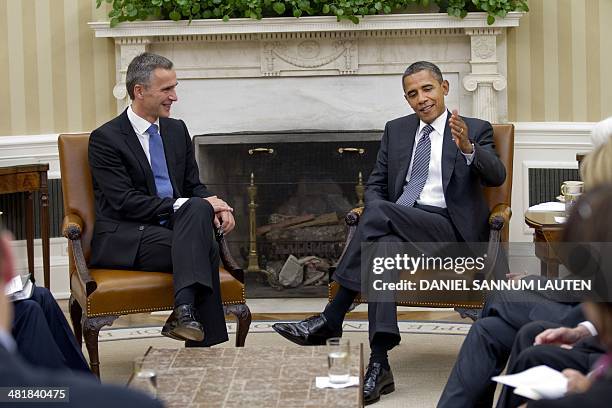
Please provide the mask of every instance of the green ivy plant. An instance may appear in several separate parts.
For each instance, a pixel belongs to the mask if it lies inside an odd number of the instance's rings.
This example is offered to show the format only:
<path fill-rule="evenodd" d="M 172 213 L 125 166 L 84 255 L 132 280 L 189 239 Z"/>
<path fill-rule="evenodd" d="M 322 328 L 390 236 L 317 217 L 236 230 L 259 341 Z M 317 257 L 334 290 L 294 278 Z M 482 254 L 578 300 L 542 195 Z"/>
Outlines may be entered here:
<path fill-rule="evenodd" d="M 496 17 L 503 18 L 510 11 L 528 11 L 527 0 L 96 0 L 98 8 L 103 2 L 112 3 L 112 8 L 109 14 L 111 28 L 124 21 L 155 19 L 185 20 L 214 18 L 226 21 L 232 18 L 245 18 L 260 19 L 264 17 L 287 16 L 301 17 L 307 15 L 327 15 L 336 16 L 338 21 L 346 19 L 358 24 L 360 16 L 397 12 L 409 6 L 424 6 L 437 5 L 441 12 L 446 12 L 451 16 L 462 18 L 470 11 L 482 11 L 488 14 L 488 24 L 493 24 Z"/>

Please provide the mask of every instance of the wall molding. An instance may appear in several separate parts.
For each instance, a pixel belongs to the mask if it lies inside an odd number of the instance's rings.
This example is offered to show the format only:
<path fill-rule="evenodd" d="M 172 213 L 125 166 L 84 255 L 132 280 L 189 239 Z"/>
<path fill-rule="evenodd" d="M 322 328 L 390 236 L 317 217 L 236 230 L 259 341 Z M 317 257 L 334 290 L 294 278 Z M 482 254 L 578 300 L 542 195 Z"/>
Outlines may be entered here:
<path fill-rule="evenodd" d="M 3 136 L 0 139 L 0 166 L 10 166 L 24 164 L 28 164 L 49 163 L 49 168 L 48 179 L 55 179 L 60 178 L 59 157 L 58 146 L 57 141 L 59 134 L 54 133 L 52 134 Z"/>
<path fill-rule="evenodd" d="M 512 208 L 514 215 L 511 222 L 510 242 L 524 242 L 531 241 L 531 230 L 526 227 L 523 221 L 523 215 L 528 205 L 528 168 L 577 168 L 575 154 L 591 151 L 590 132 L 595 123 L 581 122 L 516 122 L 515 127 L 515 155 L 514 159 Z M 50 166 L 49 178 L 61 178 L 57 144 L 58 134 L 44 134 L 42 135 L 14 136 L 0 137 L 0 166 L 5 166 L 19 164 L 48 162 Z M 69 296 L 67 245 L 65 238 L 51 238 L 51 289 L 56 297 L 65 297 Z M 14 245 L 18 257 L 23 260 L 19 271 L 26 271 L 25 241 L 16 241 Z M 40 253 L 35 252 L 36 274 L 42 273 L 42 261 Z M 40 250 L 40 243 L 35 243 L 36 252 Z"/>

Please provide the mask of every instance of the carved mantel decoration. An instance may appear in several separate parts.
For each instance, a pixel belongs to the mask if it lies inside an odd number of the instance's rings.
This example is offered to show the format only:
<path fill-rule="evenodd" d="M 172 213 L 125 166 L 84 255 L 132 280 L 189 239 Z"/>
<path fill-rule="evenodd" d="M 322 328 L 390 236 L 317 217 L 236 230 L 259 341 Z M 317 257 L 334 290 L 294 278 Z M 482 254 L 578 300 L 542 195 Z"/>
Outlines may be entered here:
<path fill-rule="evenodd" d="M 448 102 L 463 113 L 496 122 L 505 121 L 507 109 L 506 80 L 506 29 L 518 26 L 523 13 L 514 12 L 488 26 L 485 13 L 470 13 L 465 19 L 457 19 L 444 14 L 418 14 L 366 16 L 357 25 L 347 21 L 336 22 L 335 17 L 271 18 L 259 20 L 236 19 L 225 22 L 218 20 L 195 20 L 191 22 L 153 21 L 125 23 L 111 29 L 108 22 L 89 23 L 97 37 L 113 38 L 116 45 L 116 85 L 114 89 L 118 110 L 122 110 L 128 102 L 125 86 L 125 74 L 128 64 L 135 55 L 148 50 L 168 56 L 175 62 L 178 80 L 189 80 L 197 95 L 205 94 L 216 98 L 215 90 L 208 86 L 221 79 L 240 78 L 246 87 L 264 93 L 277 93 L 277 86 L 268 82 L 280 77 L 295 78 L 291 84 L 299 88 L 304 84 L 315 93 L 318 87 L 329 90 L 329 81 L 313 82 L 312 77 L 378 78 L 381 90 L 391 87 L 392 80 L 397 88 L 397 75 L 402 73 L 406 66 L 417 60 L 431 60 L 439 65 L 451 83 L 454 93 Z M 342 85 L 343 99 L 358 102 L 365 86 L 371 86 L 372 81 L 361 84 L 347 79 Z M 374 120 L 374 115 L 398 109 L 384 106 L 384 101 L 370 101 L 374 107 L 371 119 L 366 112 L 361 128 L 381 128 L 382 124 Z M 195 119 L 195 126 L 198 131 L 217 130 L 214 120 L 207 125 L 197 121 L 198 112 L 189 113 L 182 108 L 180 112 L 188 120 Z M 355 128 L 354 122 L 328 125 L 326 117 L 320 117 L 321 123 L 303 127 L 316 128 Z M 236 131 L 256 121 L 258 113 L 252 112 L 253 117 L 236 124 Z M 336 117 L 345 113 L 337 103 L 332 109 Z M 278 102 L 282 104 L 287 100 L 280 91 Z M 294 121 L 298 119 L 288 112 L 284 116 Z M 280 128 L 296 128 L 288 122 Z M 325 96 L 327 104 L 331 98 Z"/>

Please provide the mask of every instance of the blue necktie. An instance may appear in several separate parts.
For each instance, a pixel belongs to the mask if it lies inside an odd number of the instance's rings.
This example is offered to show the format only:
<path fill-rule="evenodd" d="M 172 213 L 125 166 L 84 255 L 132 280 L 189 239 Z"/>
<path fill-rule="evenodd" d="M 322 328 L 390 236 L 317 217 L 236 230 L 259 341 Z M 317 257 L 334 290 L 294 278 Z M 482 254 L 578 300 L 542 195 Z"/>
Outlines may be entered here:
<path fill-rule="evenodd" d="M 152 124 L 147 130 L 147 132 L 150 136 L 149 143 L 149 149 L 152 171 L 154 175 L 157 194 L 160 198 L 173 197 L 173 188 L 169 176 L 162 140 L 156 124 Z"/>
<path fill-rule="evenodd" d="M 431 150 L 431 146 L 430 133 L 435 129 L 430 125 L 426 125 L 421 132 L 422 135 L 418 142 L 415 150 L 411 172 L 409 180 L 405 183 L 402 195 L 398 199 L 395 203 L 411 207 L 419 197 L 423 189 L 428 177 L 428 173 Z"/>

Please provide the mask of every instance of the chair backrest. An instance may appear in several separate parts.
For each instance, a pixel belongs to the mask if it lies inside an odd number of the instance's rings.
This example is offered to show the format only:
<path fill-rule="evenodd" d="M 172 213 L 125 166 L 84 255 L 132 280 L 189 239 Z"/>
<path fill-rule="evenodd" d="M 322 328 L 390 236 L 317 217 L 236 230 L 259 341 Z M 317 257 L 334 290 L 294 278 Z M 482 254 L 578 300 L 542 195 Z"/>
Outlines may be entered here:
<path fill-rule="evenodd" d="M 91 242 L 95 218 L 93 184 L 88 161 L 88 155 L 89 133 L 79 134 L 61 134 L 58 139 L 59 154 L 64 207 L 64 215 L 77 214 L 83 221 L 81 240 L 85 260 L 89 261 Z"/>
<path fill-rule="evenodd" d="M 514 124 L 494 124 L 493 127 L 495 148 L 499 157 L 506 169 L 506 177 L 505 181 L 501 186 L 495 187 L 485 187 L 483 190 L 491 211 L 497 204 L 504 204 L 511 206 L 512 183 L 513 175 L 514 138 Z M 502 235 L 502 241 L 507 242 L 509 234 L 509 226 L 505 226 Z"/>

